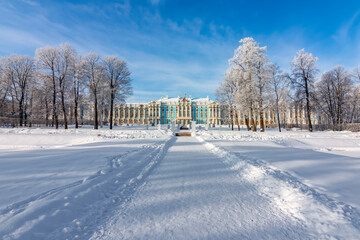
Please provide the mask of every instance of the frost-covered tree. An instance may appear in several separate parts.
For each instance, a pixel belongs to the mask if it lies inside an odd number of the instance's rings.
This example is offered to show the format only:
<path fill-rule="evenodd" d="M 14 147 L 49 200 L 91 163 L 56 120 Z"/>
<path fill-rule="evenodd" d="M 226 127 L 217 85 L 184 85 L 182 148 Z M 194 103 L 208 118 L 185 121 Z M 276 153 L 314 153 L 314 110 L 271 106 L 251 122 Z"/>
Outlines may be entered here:
<path fill-rule="evenodd" d="M 332 73 L 330 71 L 323 73 L 320 80 L 316 85 L 316 91 L 317 95 L 316 100 L 318 104 L 318 108 L 325 114 L 329 125 L 332 124 L 334 128 L 335 127 L 336 119 L 335 101 L 334 94 L 333 83 L 332 81 L 333 77 Z"/>
<path fill-rule="evenodd" d="M 6 71 L 4 71 L 5 58 L 1 58 L 0 61 L 0 114 L 4 114 L 6 110 L 6 107 L 7 97 L 10 96 L 11 86 L 9 79 L 5 76 Z"/>
<path fill-rule="evenodd" d="M 79 124 L 79 116 L 78 109 L 80 105 L 80 102 L 84 93 L 85 84 L 86 80 L 86 67 L 85 62 L 82 56 L 80 56 L 76 59 L 74 68 L 72 74 L 73 83 L 72 84 L 73 99 L 74 113 L 75 128 L 78 128 Z"/>
<path fill-rule="evenodd" d="M 130 76 L 130 72 L 125 61 L 117 57 L 113 56 L 106 56 L 103 61 L 105 71 L 105 75 L 110 94 L 110 129 L 112 129 L 113 125 L 114 101 L 117 99 L 123 102 L 128 96 L 132 94 L 131 80 Z"/>
<path fill-rule="evenodd" d="M 356 67 L 353 71 L 353 76 L 356 82 L 360 82 L 360 66 Z"/>
<path fill-rule="evenodd" d="M 104 69 L 104 67 L 101 61 L 101 59 L 99 55 L 95 53 L 90 53 L 84 56 L 84 65 L 87 84 L 89 89 L 92 94 L 93 101 L 94 105 L 94 129 L 98 129 L 98 96 L 100 92 L 100 89 L 102 81 L 104 81 L 105 74 Z"/>
<path fill-rule="evenodd" d="M 109 113 L 109 103 L 110 99 L 109 98 L 110 94 L 110 90 L 106 81 L 105 80 L 105 74 L 104 76 L 104 80 L 100 82 L 99 86 L 98 87 L 98 109 L 100 122 L 100 126 L 102 129 L 104 121 L 103 120 L 107 121 L 109 120 L 107 117 Z"/>
<path fill-rule="evenodd" d="M 313 129 L 311 119 L 311 92 L 313 91 L 315 78 L 319 70 L 316 67 L 316 62 L 318 58 L 313 56 L 312 53 L 306 53 L 304 49 L 300 49 L 291 63 L 292 76 L 291 74 L 290 80 L 292 85 L 301 95 L 304 100 L 305 98 L 307 120 L 308 122 L 308 128 L 311 133 Z"/>
<path fill-rule="evenodd" d="M 76 52 L 70 44 L 66 43 L 65 44 L 61 44 L 57 50 L 55 65 L 55 69 L 57 77 L 60 95 L 61 95 L 61 102 L 64 121 L 64 128 L 67 129 L 68 127 L 67 115 L 65 99 L 65 94 L 70 90 L 70 86 L 72 82 L 73 74 L 75 67 L 77 56 Z"/>
<path fill-rule="evenodd" d="M 320 81 L 316 84 L 317 90 L 317 106 L 322 109 L 324 113 L 330 121 L 329 121 L 333 127 L 333 130 L 338 129 L 339 124 L 343 123 L 346 117 L 345 115 L 347 107 L 348 101 L 348 97 L 350 93 L 352 83 L 351 76 L 344 68 L 343 66 L 336 66 L 335 68 L 329 71 L 322 74 Z"/>
<path fill-rule="evenodd" d="M 270 87 L 271 73 L 271 65 L 267 58 L 265 52 L 267 47 L 258 47 L 258 50 L 256 54 L 254 70 L 255 70 L 255 77 L 254 79 L 255 83 L 256 105 L 256 110 L 259 116 L 260 126 L 260 131 L 263 132 L 265 131 L 264 116 L 264 111 L 268 106 L 268 92 Z"/>
<path fill-rule="evenodd" d="M 265 131 L 263 117 L 266 98 L 266 90 L 269 84 L 270 76 L 269 66 L 270 64 L 266 55 L 266 47 L 260 47 L 258 43 L 252 38 L 248 37 L 240 40 L 240 46 L 235 50 L 234 55 L 229 61 L 232 67 L 233 74 L 237 80 L 237 85 L 235 101 L 236 105 L 240 105 L 242 109 L 246 109 L 249 114 L 252 125 L 253 131 L 256 131 L 256 123 L 259 115 L 261 131 Z"/>
<path fill-rule="evenodd" d="M 272 103 L 273 108 L 275 111 L 277 121 L 279 130 L 280 133 L 281 131 L 281 126 L 280 109 L 280 105 L 283 99 L 285 99 L 286 93 L 285 87 L 286 83 L 284 75 L 281 74 L 281 71 L 279 66 L 273 63 L 270 67 L 270 76 L 271 76 L 270 80 L 270 84 L 272 92 L 273 92 Z"/>
<path fill-rule="evenodd" d="M 345 119 L 346 107 L 348 98 L 352 85 L 352 81 L 351 76 L 348 71 L 347 72 L 343 66 L 336 66 L 332 71 L 333 75 L 334 87 L 336 99 L 336 115 L 337 113 L 336 122 L 337 124 L 341 124 L 343 123 Z"/>
<path fill-rule="evenodd" d="M 347 122 L 352 123 L 356 122 L 360 122 L 360 103 L 359 105 L 360 99 L 360 85 L 358 85 L 352 87 L 349 93 L 348 104 L 349 109 L 348 118 Z"/>
<path fill-rule="evenodd" d="M 58 58 L 58 51 L 55 47 L 47 46 L 45 47 L 36 49 L 35 55 L 37 60 L 38 66 L 39 71 L 41 71 L 42 79 L 48 80 L 50 81 L 49 85 L 51 85 L 52 89 L 52 109 L 53 107 L 52 116 L 52 126 L 54 126 L 54 123 L 57 130 L 59 126 L 57 106 L 57 92 L 58 87 L 57 86 L 56 65 Z"/>
<path fill-rule="evenodd" d="M 25 99 L 25 112 L 24 110 L 25 115 L 24 119 L 26 127 L 27 123 L 29 127 L 31 127 L 33 123 L 40 123 L 43 117 L 42 104 L 42 98 L 44 94 L 39 83 L 40 80 L 36 77 L 36 72 L 34 75 L 35 77 L 29 82 L 28 87 L 28 88 Z"/>
<path fill-rule="evenodd" d="M 35 68 L 34 60 L 30 56 L 14 55 L 9 57 L 5 58 L 3 67 L 4 77 L 10 82 L 13 99 L 15 99 L 18 104 L 18 111 L 19 125 L 23 126 L 24 119 L 26 115 L 26 99 L 28 92 L 29 85 L 34 76 Z"/>
<path fill-rule="evenodd" d="M 234 72 L 231 66 L 227 71 L 224 78 L 224 81 L 220 83 L 220 85 L 216 90 L 215 95 L 218 101 L 223 104 L 229 106 L 228 110 L 230 111 L 223 114 L 229 115 L 229 120 L 231 121 L 232 131 L 234 128 L 233 124 L 234 106 L 235 102 L 234 101 L 236 89 L 237 85 L 236 84 L 237 81 L 234 74 L 235 70 Z M 240 130 L 240 127 L 238 123 L 238 130 Z"/>

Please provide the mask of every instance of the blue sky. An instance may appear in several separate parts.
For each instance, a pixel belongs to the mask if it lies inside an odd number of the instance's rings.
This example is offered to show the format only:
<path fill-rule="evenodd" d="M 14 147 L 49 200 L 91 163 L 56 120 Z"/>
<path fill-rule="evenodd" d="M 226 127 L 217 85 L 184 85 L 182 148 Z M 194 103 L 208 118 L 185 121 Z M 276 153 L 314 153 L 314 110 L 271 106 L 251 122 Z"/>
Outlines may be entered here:
<path fill-rule="evenodd" d="M 213 97 L 216 88 L 222 79 L 228 65 L 228 61 L 241 38 L 251 36 L 263 46 L 267 46 L 269 59 L 278 64 L 287 72 L 289 63 L 299 49 L 304 48 L 319 58 L 318 64 L 319 70 L 324 71 L 338 65 L 343 65 L 350 69 L 360 64 L 360 1 L 352 0 L 332 1 L 312 0 L 292 1 L 240 0 L 236 1 L 222 0 L 217 1 L 207 0 L 162 0 L 80 1 L 0 0 L 0 55 L 23 54 L 33 56 L 36 48 L 51 45 L 55 46 L 62 42 L 69 42 L 82 54 L 96 52 L 102 55 L 116 55 L 126 60 L 132 73 L 134 95 L 127 102 L 144 102 L 168 95 L 175 97 L 186 93 L 195 97 Z"/>

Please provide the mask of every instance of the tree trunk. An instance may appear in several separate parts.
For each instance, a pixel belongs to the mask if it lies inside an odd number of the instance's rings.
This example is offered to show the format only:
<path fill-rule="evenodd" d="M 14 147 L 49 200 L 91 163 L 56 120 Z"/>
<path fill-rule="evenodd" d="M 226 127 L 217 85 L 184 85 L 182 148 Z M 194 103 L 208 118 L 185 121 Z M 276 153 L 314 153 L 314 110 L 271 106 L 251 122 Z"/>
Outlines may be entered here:
<path fill-rule="evenodd" d="M 279 132 L 281 132 L 281 125 L 280 121 L 279 108 L 279 99 L 277 91 L 276 94 L 276 108 L 277 120 L 278 124 Z M 296 114 L 296 106 L 295 108 L 295 116 Z"/>
<path fill-rule="evenodd" d="M 33 94 L 31 94 L 29 105 L 30 105 L 29 108 L 30 109 L 29 112 L 29 117 L 28 115 L 29 119 L 29 127 L 32 127 L 32 123 L 31 118 L 33 107 Z"/>
<path fill-rule="evenodd" d="M 251 118 L 252 124 L 253 132 L 256 132 L 257 131 L 257 127 L 256 122 L 254 118 L 254 117 Z"/>
<path fill-rule="evenodd" d="M 52 75 L 53 85 L 53 107 L 52 126 L 54 126 L 54 123 L 57 130 L 59 126 L 57 111 L 56 100 L 56 85 L 54 71 L 53 72 L 53 77 Z"/>
<path fill-rule="evenodd" d="M 235 114 L 238 128 L 238 131 L 240 131 L 240 127 L 239 118 L 237 112 Z"/>
<path fill-rule="evenodd" d="M 75 128 L 78 128 L 78 109 L 77 111 L 78 106 L 78 102 L 76 101 L 75 100 L 74 112 L 75 126 Z"/>
<path fill-rule="evenodd" d="M 78 128 L 78 104 L 79 94 L 78 87 L 78 83 L 75 79 L 77 78 L 74 77 L 74 89 L 73 87 L 74 93 L 74 112 L 75 124 L 75 128 Z"/>
<path fill-rule="evenodd" d="M 94 129 L 98 129 L 98 105 L 97 98 L 97 94 L 98 93 L 94 92 Z"/>
<path fill-rule="evenodd" d="M 261 82 L 260 84 L 262 78 L 259 78 L 260 81 L 258 85 L 259 91 L 259 105 L 260 113 L 259 111 L 260 117 L 259 119 L 260 123 L 260 131 L 263 132 L 265 131 L 263 112 L 263 101 L 262 92 L 263 88 Z M 259 62 L 259 74 L 260 76 L 260 71 L 261 65 Z"/>
<path fill-rule="evenodd" d="M 265 127 L 263 113 L 264 112 L 260 111 L 260 130 L 261 132 L 265 132 Z"/>
<path fill-rule="evenodd" d="M 278 111 L 277 112 L 277 116 L 278 124 L 279 132 L 281 132 L 281 126 L 280 119 L 280 115 Z"/>
<path fill-rule="evenodd" d="M 298 114 L 299 108 L 298 104 L 295 104 L 295 116 L 296 126 L 298 129 L 299 125 Z M 280 111 L 280 110 L 281 109 L 277 110 Z"/>
<path fill-rule="evenodd" d="M 49 109 L 47 96 L 46 95 L 44 101 L 45 99 L 45 125 L 48 126 L 49 113 Z"/>
<path fill-rule="evenodd" d="M 105 112 L 104 109 L 104 103 L 102 100 L 101 105 L 100 110 L 101 108 L 100 114 L 100 118 L 99 119 L 100 123 L 100 127 L 103 128 L 104 113 Z"/>
<path fill-rule="evenodd" d="M 24 112 L 24 108 L 25 94 L 23 90 L 21 93 L 20 101 L 19 102 L 19 124 L 21 128 L 23 126 Z"/>
<path fill-rule="evenodd" d="M 113 125 L 113 112 L 114 98 L 114 94 L 112 88 L 111 90 L 111 94 L 110 109 L 110 129 L 112 129 Z"/>
<path fill-rule="evenodd" d="M 245 116 L 245 123 L 247 127 L 247 131 L 251 131 L 250 130 L 249 117 L 247 116 Z"/>
<path fill-rule="evenodd" d="M 64 94 L 64 90 L 62 90 L 61 93 L 62 107 L 64 118 L 64 129 L 68 129 L 67 117 L 65 103 Z"/>
<path fill-rule="evenodd" d="M 253 133 L 254 132 L 258 131 L 257 130 L 256 127 L 256 123 L 254 117 L 254 115 L 252 107 L 250 109 L 251 120 L 250 118 L 252 126 Z"/>
<path fill-rule="evenodd" d="M 231 112 L 230 117 L 232 132 L 234 129 L 234 124 L 233 117 L 234 119 L 233 114 L 233 109 L 231 106 Z"/>
<path fill-rule="evenodd" d="M 14 120 L 15 112 L 15 102 L 13 94 L 12 97 L 12 115 L 11 113 L 12 118 L 11 119 L 13 129 L 15 126 L 15 118 Z"/>
<path fill-rule="evenodd" d="M 84 107 L 80 105 L 80 114 L 79 118 L 80 120 L 80 124 L 83 125 L 84 123 Z"/>
<path fill-rule="evenodd" d="M 313 130 L 311 119 L 311 117 L 310 102 L 309 95 L 308 82 L 306 78 L 305 82 L 305 86 L 306 100 L 306 107 L 307 111 L 308 125 L 309 131 L 312 132 Z"/>
<path fill-rule="evenodd" d="M 23 125 L 23 104 L 21 100 L 19 103 L 19 126 L 22 127 Z"/>

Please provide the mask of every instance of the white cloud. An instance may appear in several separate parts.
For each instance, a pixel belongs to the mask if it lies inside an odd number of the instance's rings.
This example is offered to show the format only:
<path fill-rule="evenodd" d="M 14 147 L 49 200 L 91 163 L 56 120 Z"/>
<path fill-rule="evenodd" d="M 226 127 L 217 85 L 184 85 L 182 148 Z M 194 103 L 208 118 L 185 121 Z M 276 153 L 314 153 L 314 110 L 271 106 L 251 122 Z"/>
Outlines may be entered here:
<path fill-rule="evenodd" d="M 341 26 L 337 31 L 332 37 L 335 40 L 339 42 L 343 42 L 347 41 L 349 36 L 349 32 L 351 28 L 354 24 L 354 23 L 358 17 L 360 13 L 360 11 L 359 9 L 351 18 L 351 19 Z"/>
<path fill-rule="evenodd" d="M 36 34 L 33 34 L 28 31 L 20 29 L 12 28 L 8 28 L 10 27 L 0 25 L 1 40 L 0 44 L 5 46 L 10 45 L 17 44 L 22 46 L 26 46 L 30 47 L 35 46 L 41 46 L 46 44 L 40 36 L 36 36 Z"/>
<path fill-rule="evenodd" d="M 39 3 L 35 1 L 29 0 L 23 0 L 21 1 L 29 5 L 34 6 L 39 6 Z"/>
<path fill-rule="evenodd" d="M 202 97 L 213 94 L 227 67 L 227 59 L 231 57 L 233 50 L 224 40 L 213 36 L 206 37 L 201 35 L 202 28 L 208 26 L 201 18 L 185 19 L 179 24 L 168 20 L 163 20 L 158 11 L 152 12 L 145 9 L 140 23 L 138 19 L 133 19 L 125 14 L 116 14 L 126 20 L 121 24 L 110 27 L 106 24 L 114 19 L 105 16 L 110 8 L 101 9 L 96 5 L 75 5 L 67 2 L 66 8 L 73 14 L 69 16 L 72 24 L 66 27 L 62 22 L 51 17 L 51 11 L 44 14 L 40 11 L 30 16 L 26 13 L 15 12 L 16 22 L 21 24 L 26 17 L 34 28 L 28 29 L 20 29 L 11 36 L 15 39 L 22 39 L 34 48 L 49 45 L 56 45 L 62 42 L 70 42 L 81 55 L 91 51 L 97 52 L 102 55 L 118 55 L 128 61 L 134 82 L 134 96 L 128 100 L 139 102 L 156 99 L 166 95 L 172 96 L 183 95 L 185 92 L 195 97 Z M 100 17 L 104 20 L 91 22 L 84 24 L 76 13 Z M 129 1 L 122 1 L 112 13 L 131 11 Z M 224 27 L 213 24 L 214 29 L 220 30 Z"/>

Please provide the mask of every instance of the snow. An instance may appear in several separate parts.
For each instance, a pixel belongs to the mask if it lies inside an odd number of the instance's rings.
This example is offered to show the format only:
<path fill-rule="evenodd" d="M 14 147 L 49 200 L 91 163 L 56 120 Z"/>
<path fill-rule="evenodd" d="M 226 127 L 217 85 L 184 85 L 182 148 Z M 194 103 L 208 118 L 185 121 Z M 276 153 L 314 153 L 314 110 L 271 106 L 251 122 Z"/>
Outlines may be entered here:
<path fill-rule="evenodd" d="M 179 138 L 170 149 L 160 165 L 149 178 L 146 185 L 141 188 L 133 198 L 132 202 L 126 207 L 118 209 L 113 218 L 109 219 L 105 226 L 96 232 L 91 239 L 114 239 L 118 238 L 125 239 L 209 239 L 250 239 L 269 238 L 274 235 L 280 238 L 290 237 L 292 239 L 301 239 L 299 233 L 304 231 L 301 225 L 273 208 L 270 201 L 253 189 L 250 183 L 246 183 L 236 177 L 236 172 L 229 169 L 214 155 L 207 151 L 203 145 L 194 138 L 185 138 Z"/>
<path fill-rule="evenodd" d="M 279 169 L 285 170 L 295 176 L 303 182 L 323 193 L 325 193 L 333 198 L 360 208 L 360 188 L 357 187 L 360 180 L 360 133 L 342 132 L 318 132 L 310 133 L 306 131 L 286 131 L 281 133 L 274 131 L 270 131 L 263 133 L 255 133 L 244 131 L 237 132 L 225 131 L 209 131 L 202 134 L 203 138 L 219 147 L 227 151 L 245 156 L 250 157 L 255 161 L 264 161 Z"/>
<path fill-rule="evenodd" d="M 164 133 L 156 131 L 136 130 L 127 130 L 125 126 L 122 130 L 115 130 L 111 132 L 107 130 L 101 130 L 97 131 L 90 129 L 69 130 L 39 129 L 0 129 L 0 192 L 4 193 L 0 199 L 0 208 L 19 200 L 25 199 L 36 193 L 40 193 L 49 189 L 65 185 L 87 177 L 107 166 L 110 158 L 129 151 L 140 148 L 142 146 L 151 144 L 164 138 Z"/>
<path fill-rule="evenodd" d="M 274 130 L 260 133 L 213 128 L 208 131 L 198 129 L 195 137 L 174 137 L 170 131 L 151 127 L 147 131 L 145 126 L 120 126 L 111 131 L 107 129 L 94 130 L 89 128 L 62 130 L 46 128 L 0 129 L 0 239 L 7 239 L 308 239 L 360 239 L 360 193 L 357 184 L 360 179 L 360 134 L 348 132 L 320 132 L 286 131 L 279 133 Z"/>
<path fill-rule="evenodd" d="M 175 104 L 179 102 L 182 98 L 182 97 L 171 98 L 167 97 L 162 97 L 162 98 L 156 101 L 156 102 L 161 103 L 173 103 Z M 196 103 L 212 103 L 213 101 L 208 98 L 210 97 L 203 98 L 199 98 L 185 97 L 187 101 L 190 101 Z"/>

